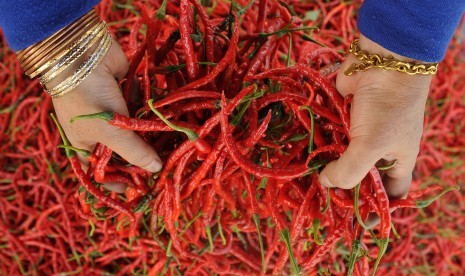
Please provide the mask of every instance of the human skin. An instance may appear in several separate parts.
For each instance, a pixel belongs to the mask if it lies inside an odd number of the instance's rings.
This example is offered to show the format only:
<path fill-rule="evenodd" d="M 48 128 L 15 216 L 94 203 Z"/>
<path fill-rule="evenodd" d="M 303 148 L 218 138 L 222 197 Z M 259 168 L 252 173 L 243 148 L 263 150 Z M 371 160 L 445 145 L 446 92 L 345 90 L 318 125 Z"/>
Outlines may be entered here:
<path fill-rule="evenodd" d="M 375 164 L 381 165 L 388 164 L 396 160 L 396 165 L 383 173 L 383 182 L 387 193 L 390 198 L 400 198 L 406 196 L 412 180 L 412 173 L 419 150 L 423 127 L 424 114 L 426 102 L 432 78 L 432 75 L 409 75 L 404 73 L 373 68 L 363 72 L 357 72 L 348 77 L 343 72 L 354 62 L 360 62 L 350 53 L 339 72 L 336 81 L 336 88 L 342 96 L 353 95 L 353 100 L 350 115 L 350 134 L 351 140 L 345 153 L 338 159 L 328 164 L 320 174 L 320 181 L 324 186 L 351 189 L 361 181 Z M 392 56 L 398 60 L 411 62 L 426 63 L 421 61 L 416 61 L 396 54 L 386 49 L 362 35 L 359 41 L 360 48 L 369 53 L 374 53 L 384 56 Z"/>
<path fill-rule="evenodd" d="M 53 99 L 53 104 L 60 123 L 73 146 L 91 151 L 97 143 L 101 143 L 109 147 L 130 163 L 152 172 L 158 172 L 162 167 L 162 163 L 155 150 L 140 137 L 132 131 L 121 129 L 110 125 L 104 121 L 98 119 L 78 120 L 72 123 L 70 121 L 74 116 L 96 113 L 104 111 L 114 111 L 124 115 L 128 115 L 128 110 L 116 80 L 122 78 L 126 75 L 128 68 L 128 60 L 117 42 L 113 41 L 112 45 L 100 63 L 83 82 L 73 90 L 61 97 Z M 78 61 L 64 73 L 50 82 L 50 87 L 57 85 L 67 76 L 76 70 L 75 66 L 82 63 Z M 126 188 L 122 185 L 105 185 L 111 189 L 122 192 Z M 86 160 L 81 157 L 81 161 L 86 167 Z M 85 54 L 81 59 L 85 60 L 89 54 Z"/>

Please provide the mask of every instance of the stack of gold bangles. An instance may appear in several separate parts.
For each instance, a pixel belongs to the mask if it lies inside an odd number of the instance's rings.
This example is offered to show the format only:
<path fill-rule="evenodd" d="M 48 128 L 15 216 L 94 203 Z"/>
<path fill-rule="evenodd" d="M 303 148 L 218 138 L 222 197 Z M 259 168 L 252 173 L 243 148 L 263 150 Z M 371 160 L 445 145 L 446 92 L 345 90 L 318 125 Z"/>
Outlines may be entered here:
<path fill-rule="evenodd" d="M 53 97 L 59 97 L 67 93 L 75 88 L 94 70 L 110 48 L 113 40 L 108 30 L 104 21 L 100 21 L 94 9 L 66 27 L 60 30 L 48 38 L 25 49 L 17 52 L 18 59 L 27 75 L 31 78 L 38 77 L 46 92 Z M 60 74 L 64 73 L 69 66 L 75 63 L 85 55 L 89 57 L 81 63 L 76 71 L 67 77 L 60 83 L 51 88 L 46 85 Z"/>

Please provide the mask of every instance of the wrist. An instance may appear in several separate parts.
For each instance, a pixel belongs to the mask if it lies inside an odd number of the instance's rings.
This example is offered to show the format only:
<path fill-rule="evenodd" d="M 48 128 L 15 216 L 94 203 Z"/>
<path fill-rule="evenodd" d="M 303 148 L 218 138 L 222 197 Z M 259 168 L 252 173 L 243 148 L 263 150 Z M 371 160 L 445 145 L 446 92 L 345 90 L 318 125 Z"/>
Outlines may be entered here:
<path fill-rule="evenodd" d="M 359 42 L 359 46 L 364 50 L 370 53 L 374 53 L 378 54 L 382 56 L 391 56 L 396 59 L 408 62 L 424 62 L 422 61 L 421 61 L 406 57 L 393 52 L 383 47 L 377 43 L 371 40 L 362 34 L 360 34 Z"/>
<path fill-rule="evenodd" d="M 358 61 L 352 64 L 344 73 L 349 76 L 357 72 L 363 72 L 372 69 L 381 69 L 385 71 L 395 71 L 409 75 L 435 75 L 437 72 L 438 63 L 426 64 L 417 62 L 392 52 L 371 41 L 365 37 L 362 37 L 363 48 L 361 47 L 359 39 L 355 39 L 350 46 L 350 52 Z"/>

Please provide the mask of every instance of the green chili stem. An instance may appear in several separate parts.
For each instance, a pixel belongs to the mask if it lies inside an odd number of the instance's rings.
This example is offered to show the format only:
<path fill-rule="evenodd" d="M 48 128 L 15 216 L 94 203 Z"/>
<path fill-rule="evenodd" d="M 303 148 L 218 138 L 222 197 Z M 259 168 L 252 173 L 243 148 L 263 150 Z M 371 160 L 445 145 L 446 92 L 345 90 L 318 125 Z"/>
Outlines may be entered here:
<path fill-rule="evenodd" d="M 291 273 L 291 275 L 300 275 L 300 269 L 297 263 L 297 261 L 293 253 L 291 243 L 290 233 L 288 229 L 285 229 L 279 232 L 280 237 L 284 242 L 289 254 Z"/>
<path fill-rule="evenodd" d="M 50 115 L 52 118 L 52 119 L 56 125 L 62 140 L 65 146 L 71 146 L 71 144 L 68 139 L 56 117 L 53 113 L 50 113 Z M 65 148 L 66 156 L 69 158 L 74 156 L 75 154 L 75 153 Z"/>
<path fill-rule="evenodd" d="M 314 242 L 318 245 L 323 245 L 323 241 L 319 235 L 319 231 L 320 221 L 319 219 L 314 219 L 312 223 L 312 231 Z"/>
<path fill-rule="evenodd" d="M 206 226 L 206 230 L 205 228 L 206 233 L 209 243 L 210 252 L 213 252 L 214 247 L 213 242 L 212 236 L 211 234 L 211 230 L 209 226 Z"/>
<path fill-rule="evenodd" d="M 373 267 L 372 276 L 375 276 L 375 273 L 378 267 L 382 257 L 384 254 L 386 252 L 389 241 L 389 239 L 383 239 L 379 240 L 379 252 L 377 258 Z"/>
<path fill-rule="evenodd" d="M 329 209 L 331 200 L 330 193 L 330 188 L 327 188 L 327 193 L 326 204 L 323 210 L 322 209 L 322 214 L 323 214 Z"/>
<path fill-rule="evenodd" d="M 370 228 L 364 223 L 364 222 L 360 214 L 358 203 L 359 199 L 360 191 L 360 185 L 361 185 L 360 183 L 356 185 L 354 191 L 354 207 L 355 213 L 357 220 L 362 227 L 367 230 Z"/>
<path fill-rule="evenodd" d="M 348 267 L 347 276 L 351 276 L 353 274 L 354 266 L 360 251 L 361 246 L 361 242 L 359 240 L 355 240 L 352 242 L 352 246 L 348 264 Z"/>
<path fill-rule="evenodd" d="M 255 0 L 250 0 L 249 3 L 245 4 L 247 5 L 245 6 L 240 10 L 237 13 L 237 17 L 241 17 L 250 7 L 251 6 L 254 4 Z"/>
<path fill-rule="evenodd" d="M 183 229 L 180 233 L 180 236 L 184 234 L 184 233 L 190 226 L 192 224 L 201 216 L 204 214 L 201 212 L 200 212 L 194 216 L 191 220 L 187 222 Z"/>
<path fill-rule="evenodd" d="M 74 117 L 69 121 L 72 123 L 73 123 L 78 120 L 85 119 L 101 119 L 106 121 L 110 121 L 114 119 L 114 113 L 112 112 L 100 112 L 98 113 L 82 115 L 79 115 Z"/>
<path fill-rule="evenodd" d="M 289 45 L 288 49 L 287 56 L 286 66 L 289 67 L 291 66 L 291 53 L 293 45 L 293 41 L 291 33 L 288 33 L 289 41 Z"/>
<path fill-rule="evenodd" d="M 176 131 L 179 131 L 185 133 L 189 139 L 189 140 L 194 141 L 196 141 L 198 138 L 198 134 L 194 131 L 188 128 L 184 127 L 177 126 L 173 124 L 157 110 L 154 108 L 153 103 L 153 99 L 149 99 L 148 104 L 151 110 L 167 125 L 171 128 Z"/>
<path fill-rule="evenodd" d="M 171 252 L 172 240 L 170 239 L 167 246 L 166 251 L 166 255 L 167 257 L 171 257 L 172 256 Z"/>
<path fill-rule="evenodd" d="M 299 110 L 300 109 L 304 109 L 308 111 L 309 112 L 310 120 L 311 120 L 310 133 L 308 149 L 308 153 L 310 153 L 313 151 L 314 135 L 314 114 L 310 107 L 303 105 L 305 106 L 300 106 Z"/>
<path fill-rule="evenodd" d="M 380 240 L 377 239 L 375 234 L 372 229 L 368 229 L 369 232 L 371 236 L 374 240 L 378 247 L 379 245 L 380 247 Z"/>
<path fill-rule="evenodd" d="M 89 151 L 82 149 L 67 145 L 59 145 L 58 148 L 62 148 L 66 150 L 66 149 L 71 150 L 77 153 L 81 153 L 84 157 L 88 158 L 91 154 Z"/>
<path fill-rule="evenodd" d="M 377 166 L 377 168 L 379 171 L 383 171 L 388 170 L 396 166 L 397 164 L 397 160 L 395 160 L 390 164 L 382 166 Z"/>
<path fill-rule="evenodd" d="M 222 245 L 226 245 L 227 242 L 224 235 L 221 224 L 220 219 L 220 217 L 218 217 L 218 231 L 222 241 Z"/>
<path fill-rule="evenodd" d="M 263 240 L 262 237 L 260 226 L 260 218 L 259 214 L 253 214 L 253 216 L 252 217 L 257 230 L 259 240 L 260 252 L 261 256 L 262 272 L 265 273 L 266 271 L 265 257 Z"/>
<path fill-rule="evenodd" d="M 444 195 L 448 192 L 454 190 L 460 190 L 460 187 L 458 186 L 451 186 L 453 187 L 448 187 L 444 189 L 441 193 L 430 198 L 425 200 L 420 200 L 415 202 L 417 208 L 424 208 L 430 205 L 430 204 Z"/>
<path fill-rule="evenodd" d="M 166 0 L 164 0 L 161 5 L 159 9 L 157 11 L 155 15 L 157 19 L 162 20 L 166 19 L 165 18 L 166 12 L 166 8 L 168 1 Z"/>
<path fill-rule="evenodd" d="M 149 193 L 147 193 L 147 194 L 143 196 L 137 205 L 134 209 L 133 212 L 135 213 L 139 212 L 143 212 L 153 198 L 153 195 Z"/>
<path fill-rule="evenodd" d="M 93 235 L 96 229 L 95 226 L 94 222 L 90 219 L 88 221 L 91 228 L 90 232 L 89 233 L 89 237 L 90 239 Z"/>
<path fill-rule="evenodd" d="M 265 38 L 274 35 L 278 35 L 278 36 L 286 34 L 293 32 L 299 31 L 314 30 L 318 30 L 318 28 L 314 27 L 303 27 L 288 29 L 289 25 L 287 26 L 286 26 L 282 29 L 269 33 L 260 33 L 257 35 L 261 38 Z"/>
<path fill-rule="evenodd" d="M 396 238 L 399 239 L 401 238 L 395 227 L 393 222 L 391 222 L 391 229 Z"/>
<path fill-rule="evenodd" d="M 233 226 L 232 224 L 232 229 L 235 234 L 236 232 L 236 234 L 238 238 L 246 249 L 248 248 L 248 244 L 247 241 L 243 235 L 238 228 L 236 224 L 234 224 Z"/>

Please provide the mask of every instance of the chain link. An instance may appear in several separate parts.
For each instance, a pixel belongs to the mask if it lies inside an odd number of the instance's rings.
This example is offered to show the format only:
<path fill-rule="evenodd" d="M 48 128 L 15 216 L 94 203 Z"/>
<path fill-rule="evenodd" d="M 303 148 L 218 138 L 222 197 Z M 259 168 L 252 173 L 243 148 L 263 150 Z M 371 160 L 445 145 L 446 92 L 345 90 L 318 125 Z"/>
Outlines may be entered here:
<path fill-rule="evenodd" d="M 349 76 L 356 72 L 360 72 L 365 71 L 372 68 L 377 68 L 385 70 L 392 70 L 409 74 L 410 75 L 415 75 L 419 74 L 424 75 L 433 75 L 437 73 L 438 63 L 428 64 L 418 64 L 405 62 L 396 60 L 391 56 L 387 57 L 382 57 L 376 54 L 370 54 L 365 51 L 361 50 L 358 44 L 359 39 L 355 39 L 351 45 L 349 51 L 362 63 L 354 63 L 345 71 L 345 75 Z"/>

